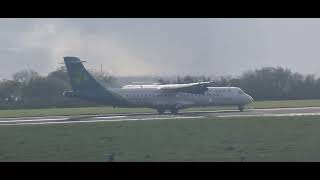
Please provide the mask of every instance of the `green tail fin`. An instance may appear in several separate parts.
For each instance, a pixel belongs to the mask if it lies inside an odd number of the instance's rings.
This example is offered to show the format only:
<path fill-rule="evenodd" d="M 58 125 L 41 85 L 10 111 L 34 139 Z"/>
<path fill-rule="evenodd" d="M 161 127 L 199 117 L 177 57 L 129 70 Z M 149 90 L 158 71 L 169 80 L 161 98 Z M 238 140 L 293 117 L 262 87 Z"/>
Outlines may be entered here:
<path fill-rule="evenodd" d="M 64 61 L 70 78 L 71 84 L 73 91 L 71 94 L 75 96 L 83 99 L 90 100 L 103 103 L 105 104 L 114 105 L 124 105 L 128 103 L 126 99 L 118 94 L 112 91 L 105 88 L 91 75 L 89 73 L 85 68 L 82 63 L 83 61 L 76 57 L 64 57 Z M 66 95 L 71 93 L 63 93 Z"/>
<path fill-rule="evenodd" d="M 73 91 L 77 92 L 78 91 L 90 92 L 91 91 L 98 91 L 105 90 L 105 88 L 92 77 L 85 68 L 82 63 L 83 61 L 76 57 L 64 57 L 64 61 L 70 78 Z"/>

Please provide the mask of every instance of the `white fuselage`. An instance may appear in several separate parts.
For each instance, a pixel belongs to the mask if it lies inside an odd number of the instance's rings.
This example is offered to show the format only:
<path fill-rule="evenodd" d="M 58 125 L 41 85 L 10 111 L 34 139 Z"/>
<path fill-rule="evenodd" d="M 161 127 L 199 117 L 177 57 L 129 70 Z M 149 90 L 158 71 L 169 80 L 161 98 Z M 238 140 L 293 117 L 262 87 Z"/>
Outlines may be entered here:
<path fill-rule="evenodd" d="M 163 85 L 127 85 L 120 89 L 118 89 L 115 91 L 121 95 L 121 96 L 126 98 L 129 102 L 135 106 L 139 107 L 162 108 L 176 108 L 181 109 L 191 107 L 217 106 L 223 106 L 230 105 L 243 106 L 249 104 L 253 101 L 252 97 L 245 93 L 238 87 L 208 87 L 208 90 L 204 94 L 186 93 L 181 92 L 177 93 L 164 93 L 159 90 L 159 86 L 165 86 Z"/>
<path fill-rule="evenodd" d="M 234 105 L 238 106 L 239 110 L 243 112 L 243 107 L 253 101 L 252 97 L 243 92 L 239 87 L 208 87 L 214 82 L 210 81 L 196 82 L 197 83 L 179 84 L 153 85 L 128 85 L 118 89 L 113 89 L 105 87 L 96 80 L 84 67 L 81 60 L 77 57 L 68 56 L 63 58 L 69 75 L 72 88 L 72 91 L 67 91 L 63 92 L 63 95 L 69 97 L 75 97 L 108 105 L 115 107 L 143 107 L 156 108 L 161 115 L 168 108 L 174 115 L 180 109 L 191 107 L 216 106 Z"/>

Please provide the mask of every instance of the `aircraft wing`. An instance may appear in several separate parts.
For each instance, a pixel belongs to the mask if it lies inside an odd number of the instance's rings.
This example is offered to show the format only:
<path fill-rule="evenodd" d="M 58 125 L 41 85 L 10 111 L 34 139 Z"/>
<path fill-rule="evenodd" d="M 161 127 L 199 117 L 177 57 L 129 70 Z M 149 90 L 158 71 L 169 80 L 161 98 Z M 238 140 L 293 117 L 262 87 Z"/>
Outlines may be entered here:
<path fill-rule="evenodd" d="M 173 84 L 163 85 L 159 87 L 159 90 L 163 92 L 174 93 L 182 92 L 189 93 L 200 94 L 204 94 L 206 90 L 207 92 L 208 87 L 214 83 L 213 81 L 210 81 L 206 82 L 191 83 L 187 84 Z"/>

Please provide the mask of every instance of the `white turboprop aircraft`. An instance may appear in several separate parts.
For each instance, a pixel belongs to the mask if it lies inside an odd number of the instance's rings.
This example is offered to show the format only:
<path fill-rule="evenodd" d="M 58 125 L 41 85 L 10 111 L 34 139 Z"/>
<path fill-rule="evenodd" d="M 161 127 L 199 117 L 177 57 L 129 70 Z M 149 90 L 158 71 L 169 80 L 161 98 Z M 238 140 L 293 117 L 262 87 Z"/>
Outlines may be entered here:
<path fill-rule="evenodd" d="M 72 89 L 74 91 L 67 91 L 63 93 L 64 96 L 75 97 L 97 102 L 107 106 L 120 107 L 146 107 L 156 109 L 162 115 L 166 110 L 170 110 L 172 114 L 177 114 L 179 109 L 182 109 L 192 107 L 218 106 L 237 106 L 240 111 L 243 111 L 245 106 L 253 102 L 253 98 L 237 87 L 208 87 L 214 82 L 203 82 L 184 84 L 149 85 L 127 85 L 120 88 L 111 88 L 103 86 L 90 75 L 83 65 L 81 60 L 76 57 L 64 57 L 64 61 L 70 78 Z"/>

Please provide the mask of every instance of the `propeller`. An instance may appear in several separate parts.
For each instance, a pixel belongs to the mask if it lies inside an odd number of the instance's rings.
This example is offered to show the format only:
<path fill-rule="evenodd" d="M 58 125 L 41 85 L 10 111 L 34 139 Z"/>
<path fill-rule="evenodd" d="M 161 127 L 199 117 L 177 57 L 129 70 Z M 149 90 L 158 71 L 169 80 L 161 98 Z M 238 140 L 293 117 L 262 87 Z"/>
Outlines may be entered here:
<path fill-rule="evenodd" d="M 205 82 L 210 82 L 211 80 L 211 78 L 209 77 L 206 78 L 203 74 L 202 79 L 202 81 Z"/>

